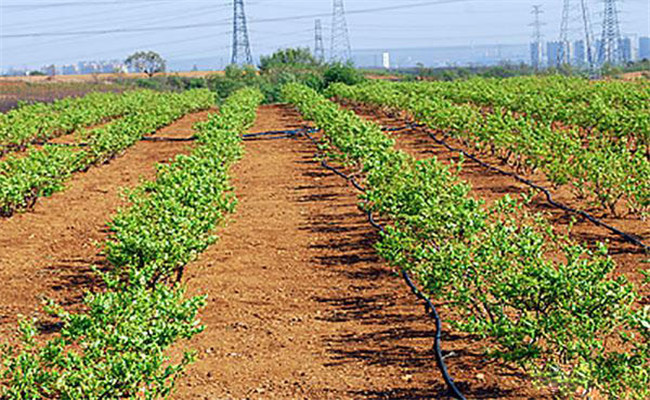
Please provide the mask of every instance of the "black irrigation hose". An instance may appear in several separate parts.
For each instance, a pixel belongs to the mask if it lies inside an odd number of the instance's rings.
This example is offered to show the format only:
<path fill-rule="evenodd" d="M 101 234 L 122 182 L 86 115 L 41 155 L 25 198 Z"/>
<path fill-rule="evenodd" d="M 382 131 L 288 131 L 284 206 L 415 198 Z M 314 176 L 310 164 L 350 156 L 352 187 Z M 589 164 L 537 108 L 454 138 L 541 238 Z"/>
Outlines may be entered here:
<path fill-rule="evenodd" d="M 453 397 L 459 400 L 467 400 L 457 387 L 453 379 L 450 375 L 442 354 L 441 344 L 442 328 L 442 323 L 436 308 L 428 297 L 419 290 L 406 270 L 402 268 L 400 273 L 405 282 L 415 296 L 424 302 L 425 313 L 431 317 L 435 322 L 434 345 L 435 356 L 437 365 L 450 392 Z M 324 158 L 320 161 L 322 167 L 334 173 L 347 181 L 351 182 L 356 189 L 362 192 L 366 192 L 365 188 L 360 185 L 353 176 L 347 175 L 337 168 L 329 165 Z M 380 224 L 376 222 L 370 209 L 366 210 L 368 221 L 373 227 L 382 232 L 385 232 L 385 228 Z M 309 134 L 311 132 L 304 132 L 304 136 L 311 140 L 317 147 L 318 141 Z"/>
<path fill-rule="evenodd" d="M 408 124 L 407 126 L 399 127 L 382 127 L 381 130 L 385 132 L 394 132 L 406 130 L 411 128 Z"/>
<path fill-rule="evenodd" d="M 45 142 L 43 143 L 35 143 L 35 145 L 49 146 L 60 147 L 87 147 L 90 145 L 87 143 L 55 143 Z"/>
<path fill-rule="evenodd" d="M 253 133 L 245 134 L 241 136 L 244 138 L 248 138 L 253 137 L 273 135 L 282 135 L 293 136 L 301 133 L 306 132 L 312 133 L 318 130 L 311 128 L 299 128 L 301 129 L 287 130 L 283 130 L 269 131 Z"/>
<path fill-rule="evenodd" d="M 269 139 L 282 139 L 292 137 L 304 132 L 315 132 L 315 129 L 305 128 L 300 128 L 302 129 L 268 131 L 244 134 L 240 137 L 247 139 L 270 136 L 279 136 Z M 185 138 L 166 137 L 156 136 L 146 136 L 140 139 L 144 141 L 161 142 L 189 142 L 197 140 L 197 136 L 193 136 Z"/>
<path fill-rule="evenodd" d="M 595 225 L 604 228 L 621 237 L 626 241 L 644 249 L 646 252 L 650 251 L 650 246 L 644 243 L 635 235 L 624 232 L 615 227 L 608 224 L 584 211 L 575 209 L 564 204 L 554 200 L 552 194 L 548 189 L 533 182 L 515 173 L 506 171 L 483 161 L 474 155 L 462 149 L 456 148 L 448 144 L 444 139 L 440 139 L 423 124 L 412 123 L 404 127 L 387 129 L 387 131 L 398 131 L 408 129 L 413 130 L 418 128 L 425 132 L 432 140 L 451 151 L 463 154 L 463 155 L 489 170 L 511 177 L 518 181 L 543 193 L 548 203 L 554 207 L 562 210 L 568 213 L 576 214 L 586 219 Z"/>
<path fill-rule="evenodd" d="M 144 136 L 140 139 L 143 141 L 160 142 L 191 142 L 197 140 L 197 138 L 198 137 L 194 136 L 183 138 L 168 137 L 150 136 Z"/>
<path fill-rule="evenodd" d="M 279 136 L 266 139 L 268 140 L 292 138 L 299 134 L 307 132 L 310 133 L 318 131 L 312 128 L 303 128 L 299 129 L 291 130 L 267 131 L 241 135 L 244 140 L 266 136 L 279 135 Z M 182 138 L 155 136 L 144 136 L 139 140 L 153 142 L 192 142 L 198 139 L 196 136 Z M 32 145 L 65 147 L 88 147 L 89 143 L 62 143 L 40 142 L 33 142 Z M 13 145 L 0 145 L 0 156 L 4 150 L 7 152 L 13 148 L 18 148 L 21 146 Z"/>
<path fill-rule="evenodd" d="M 295 135 L 281 135 L 283 136 L 263 137 L 256 137 L 244 138 L 241 140 L 250 142 L 261 141 L 265 141 L 283 139 L 289 139 L 294 138 L 297 136 Z"/>

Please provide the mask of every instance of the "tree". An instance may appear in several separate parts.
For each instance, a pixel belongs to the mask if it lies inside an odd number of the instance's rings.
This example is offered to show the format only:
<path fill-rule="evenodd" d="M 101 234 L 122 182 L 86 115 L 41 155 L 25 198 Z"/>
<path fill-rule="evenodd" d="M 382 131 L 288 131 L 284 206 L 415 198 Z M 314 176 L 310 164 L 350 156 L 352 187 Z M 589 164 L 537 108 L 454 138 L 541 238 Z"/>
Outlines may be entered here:
<path fill-rule="evenodd" d="M 349 85 L 354 85 L 365 81 L 363 74 L 356 69 L 351 62 L 345 63 L 347 64 L 337 63 L 332 64 L 324 71 L 324 78 L 325 86 L 328 86 L 333 83 L 340 82 Z"/>
<path fill-rule="evenodd" d="M 152 77 L 156 73 L 165 71 L 166 67 L 166 62 L 158 53 L 151 51 L 141 51 L 133 54 L 126 59 L 125 63 L 128 67 L 137 71 L 145 73 L 148 77 Z"/>
<path fill-rule="evenodd" d="M 263 73 L 277 67 L 307 68 L 319 65 L 319 62 L 314 57 L 308 48 L 290 48 L 279 50 L 269 56 L 261 56 L 259 68 Z"/>

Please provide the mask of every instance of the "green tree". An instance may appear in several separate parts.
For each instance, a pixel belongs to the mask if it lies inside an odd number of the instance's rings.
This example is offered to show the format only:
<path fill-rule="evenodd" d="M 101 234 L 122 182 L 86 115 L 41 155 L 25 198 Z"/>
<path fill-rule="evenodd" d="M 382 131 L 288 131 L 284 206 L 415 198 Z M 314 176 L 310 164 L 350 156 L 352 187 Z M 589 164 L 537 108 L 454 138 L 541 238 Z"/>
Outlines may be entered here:
<path fill-rule="evenodd" d="M 153 77 L 154 73 L 165 72 L 166 68 L 166 62 L 158 53 L 151 51 L 140 51 L 129 56 L 125 61 L 125 63 L 128 67 L 144 73 L 149 77 Z"/>
<path fill-rule="evenodd" d="M 341 64 L 343 63 L 337 63 L 330 65 L 324 73 L 325 86 L 329 86 L 330 84 L 340 82 L 349 85 L 354 85 L 365 81 L 365 78 L 360 71 L 355 68 L 351 63 Z"/>
<path fill-rule="evenodd" d="M 261 56 L 259 68 L 262 72 L 266 72 L 272 69 L 285 67 L 298 68 L 311 68 L 319 65 L 319 63 L 314 57 L 308 48 L 288 48 L 279 50 L 269 56 Z"/>

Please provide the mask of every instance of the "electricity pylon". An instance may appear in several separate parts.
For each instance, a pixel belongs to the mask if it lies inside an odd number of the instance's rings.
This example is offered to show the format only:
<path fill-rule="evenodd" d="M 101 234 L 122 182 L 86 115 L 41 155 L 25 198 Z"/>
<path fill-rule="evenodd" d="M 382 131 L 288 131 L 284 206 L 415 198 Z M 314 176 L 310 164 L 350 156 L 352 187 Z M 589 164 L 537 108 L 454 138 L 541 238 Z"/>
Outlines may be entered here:
<path fill-rule="evenodd" d="M 541 9 L 542 5 L 533 5 L 533 9 L 531 13 L 534 15 L 534 22 L 529 25 L 533 27 L 533 43 L 531 43 L 531 63 L 534 69 L 539 70 L 542 64 L 543 50 L 542 44 L 543 40 L 543 36 L 541 30 L 543 24 L 540 19 L 540 15 L 544 12 Z"/>
<path fill-rule="evenodd" d="M 580 4 L 575 6 L 573 0 L 563 0 L 562 20 L 560 29 L 559 46 L 558 53 L 556 61 L 558 65 L 571 63 L 571 56 L 570 52 L 571 46 L 571 41 L 570 34 L 572 30 L 572 21 L 581 20 L 582 36 L 581 40 L 583 48 L 582 59 L 578 62 L 582 63 L 586 60 L 587 64 L 592 67 L 594 63 L 593 50 L 593 35 L 590 18 L 590 14 L 586 0 L 579 0 Z"/>
<path fill-rule="evenodd" d="M 570 44 L 568 36 L 569 36 L 569 17 L 571 9 L 571 0 L 564 0 L 563 5 L 562 20 L 560 30 L 559 46 L 559 50 L 557 54 L 557 65 L 570 64 Z"/>
<path fill-rule="evenodd" d="M 599 51 L 599 63 L 608 63 L 615 64 L 622 61 L 621 37 L 617 6 L 617 0 L 604 0 L 603 27 Z"/>
<path fill-rule="evenodd" d="M 315 36 L 314 55 L 315 59 L 322 63 L 325 59 L 325 54 L 323 37 L 321 20 L 316 18 L 315 23 Z"/>
<path fill-rule="evenodd" d="M 253 65 L 253 60 L 250 45 L 244 8 L 244 0 L 234 0 L 233 29 L 233 39 L 231 63 L 239 65 Z"/>
<path fill-rule="evenodd" d="M 334 0 L 332 23 L 332 32 L 330 58 L 332 62 L 346 62 L 351 60 L 351 48 L 348 28 L 345 15 L 343 0 Z"/>

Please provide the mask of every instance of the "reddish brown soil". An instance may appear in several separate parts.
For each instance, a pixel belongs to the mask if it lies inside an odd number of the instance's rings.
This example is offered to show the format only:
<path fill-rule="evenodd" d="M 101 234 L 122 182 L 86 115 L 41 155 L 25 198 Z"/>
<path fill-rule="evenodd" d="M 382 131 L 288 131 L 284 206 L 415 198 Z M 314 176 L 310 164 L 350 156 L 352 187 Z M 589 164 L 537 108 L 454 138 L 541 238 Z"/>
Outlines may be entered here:
<path fill-rule="evenodd" d="M 593 246 L 598 242 L 608 242 L 611 255 L 617 264 L 616 272 L 625 275 L 637 284 L 646 298 L 641 301 L 646 304 L 650 289 L 647 285 L 641 287 L 642 275 L 639 271 L 643 268 L 647 269 L 647 264 L 643 262 L 650 258 L 642 249 L 624 241 L 618 236 L 603 228 L 599 227 L 584 219 L 576 217 L 570 236 L 589 246 Z M 508 176 L 493 172 L 466 158 L 459 176 L 472 185 L 472 193 L 478 198 L 484 199 L 488 204 L 507 194 L 517 198 L 529 192 L 529 187 Z M 397 147 L 411 154 L 418 159 L 435 157 L 446 164 L 459 161 L 459 154 L 449 150 L 433 141 L 424 131 L 416 129 L 400 131 L 392 134 L 397 140 Z M 650 243 L 650 222 L 629 217 L 619 218 L 603 215 L 599 210 L 580 203 L 570 191 L 564 188 L 551 190 L 556 201 L 587 211 L 611 225 L 627 232 L 636 234 L 646 243 Z M 529 206 L 531 210 L 546 213 L 551 223 L 565 233 L 573 218 L 565 212 L 549 205 L 543 195 L 537 194 Z M 347 107 L 355 110 L 360 116 L 374 121 L 383 126 L 398 127 L 405 125 L 403 117 L 390 116 L 374 107 L 356 105 Z M 488 155 L 480 155 L 481 160 L 510 172 L 515 171 L 496 158 Z M 541 174 L 519 174 L 547 188 L 552 188 L 552 184 Z M 462 148 L 472 154 L 472 150 L 465 147 L 458 141 L 451 139 L 447 141 L 455 148 Z"/>
<path fill-rule="evenodd" d="M 432 324 L 398 276 L 377 257 L 373 248 L 377 235 L 357 207 L 357 193 L 342 180 L 313 162 L 314 147 L 305 139 L 246 141 L 246 155 L 232 170 L 233 182 L 239 202 L 236 212 L 227 226 L 219 230 L 221 238 L 185 270 L 189 295 L 208 294 L 208 304 L 200 316 L 207 329 L 189 343 L 182 343 L 172 352 L 175 358 L 186 346 L 198 350 L 198 359 L 179 382 L 174 398 L 183 399 L 353 398 L 380 399 L 448 398 L 432 353 Z M 454 352 L 447 360 L 451 373 L 469 398 L 530 399 L 544 398 L 520 373 L 485 361 L 481 354 L 481 342 L 456 333 L 445 325 L 444 352 Z M 258 114 L 258 121 L 251 131 L 277 130 L 298 127 L 302 124 L 295 113 L 282 106 L 264 106 Z"/>
<path fill-rule="evenodd" d="M 143 73 L 101 73 L 99 74 L 67 75 L 43 76 L 12 76 L 0 77 L 0 90 L 4 85 L 11 86 L 16 86 L 22 83 L 41 84 L 55 86 L 55 84 L 66 83 L 102 84 L 106 83 L 109 84 L 118 80 L 125 79 L 138 79 L 147 78 L 147 75 Z M 173 77 L 173 76 L 202 78 L 213 75 L 223 75 L 225 71 L 188 71 L 184 72 L 158 73 L 155 76 L 162 76 Z"/>
<path fill-rule="evenodd" d="M 84 95 L 88 93 L 97 91 L 102 92 L 110 91 L 113 92 L 120 92 L 126 89 L 126 86 L 114 84 L 106 84 L 101 82 L 71 83 L 53 83 L 47 80 L 48 77 L 14 77 L 14 80 L 6 80 L 10 77 L 0 77 L 0 112 L 5 112 L 17 106 L 19 102 L 49 102 L 66 97 L 75 97 Z M 36 83 L 37 79 L 48 83 Z M 28 81 L 20 81 L 24 78 Z"/>
<path fill-rule="evenodd" d="M 96 245 L 107 237 L 106 223 L 119 206 L 124 204 L 121 194 L 124 187 L 134 187 L 142 180 L 154 177 L 156 163 L 163 162 L 187 149 L 187 143 L 151 142 L 139 142 L 109 164 L 91 168 L 88 172 L 76 174 L 66 183 L 66 189 L 47 198 L 39 198 L 33 210 L 0 221 L 0 281 L 4 282 L 0 289 L 0 339 L 15 338 L 15 322 L 20 314 L 28 317 L 43 316 L 39 300 L 47 297 L 66 305 L 76 305 L 85 289 L 93 285 L 95 274 L 89 267 L 94 264 L 101 265 L 103 261 Z M 158 132 L 159 135 L 183 137 L 192 136 L 192 124 L 207 117 L 208 112 L 200 112 L 185 117 Z"/>
<path fill-rule="evenodd" d="M 123 117 L 115 117 L 113 118 L 109 118 L 104 122 L 96 124 L 91 126 L 80 128 L 73 132 L 65 134 L 54 134 L 52 138 L 46 141 L 47 143 L 60 144 L 76 144 L 85 142 L 88 138 L 91 131 L 98 128 L 105 126 L 118 119 Z M 6 160 L 8 158 L 20 158 L 26 155 L 27 147 L 23 148 L 14 148 L 2 153 L 0 150 L 0 161 Z M 39 149 L 44 147 L 41 143 L 36 144 L 32 143 L 29 148 L 35 148 Z"/>

